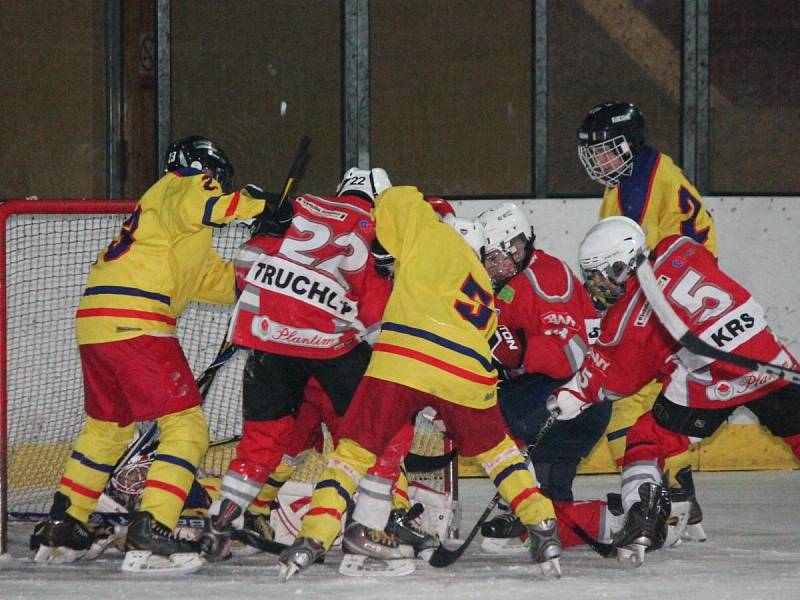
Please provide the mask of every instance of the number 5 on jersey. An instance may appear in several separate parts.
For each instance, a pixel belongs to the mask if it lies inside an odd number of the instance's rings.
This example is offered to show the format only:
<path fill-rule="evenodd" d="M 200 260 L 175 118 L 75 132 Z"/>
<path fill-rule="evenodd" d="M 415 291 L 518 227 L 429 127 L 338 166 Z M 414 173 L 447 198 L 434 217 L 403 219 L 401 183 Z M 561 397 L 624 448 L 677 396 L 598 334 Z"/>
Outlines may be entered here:
<path fill-rule="evenodd" d="M 463 318 L 471 323 L 478 329 L 485 329 L 494 311 L 491 306 L 492 294 L 483 289 L 474 279 L 470 273 L 465 280 L 460 289 L 466 296 L 475 302 L 465 302 L 457 299 L 455 303 L 455 308 Z"/>

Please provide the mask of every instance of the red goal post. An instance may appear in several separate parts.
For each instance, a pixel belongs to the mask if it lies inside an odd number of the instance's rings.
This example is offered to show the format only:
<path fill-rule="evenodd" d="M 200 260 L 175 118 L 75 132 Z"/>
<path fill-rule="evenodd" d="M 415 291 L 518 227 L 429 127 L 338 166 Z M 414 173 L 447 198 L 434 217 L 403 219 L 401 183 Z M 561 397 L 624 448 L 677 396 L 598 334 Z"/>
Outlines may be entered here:
<path fill-rule="evenodd" d="M 137 203 L 132 200 L 49 199 L 0 201 L 0 553 L 7 551 L 8 519 L 47 513 L 66 459 L 84 422 L 82 374 L 74 330 L 74 316 L 90 267 L 100 250 L 108 244 Z M 198 376 L 212 361 L 225 333 L 230 308 L 192 303 L 178 321 L 178 336 L 193 372 Z M 232 438 L 241 432 L 241 379 L 246 352 L 239 351 L 219 372 L 204 403 L 212 441 Z M 234 225 L 214 232 L 214 244 L 222 256 L 229 259 L 249 234 L 247 227 Z M 418 429 L 413 450 L 420 454 L 439 455 L 451 447 L 440 431 Z M 221 474 L 233 454 L 233 443 L 211 448 L 201 468 L 206 473 Z M 456 478 L 452 469 L 417 477 L 424 483 L 457 497 Z M 321 472 L 322 462 L 318 457 L 303 469 L 294 479 L 313 480 Z"/>

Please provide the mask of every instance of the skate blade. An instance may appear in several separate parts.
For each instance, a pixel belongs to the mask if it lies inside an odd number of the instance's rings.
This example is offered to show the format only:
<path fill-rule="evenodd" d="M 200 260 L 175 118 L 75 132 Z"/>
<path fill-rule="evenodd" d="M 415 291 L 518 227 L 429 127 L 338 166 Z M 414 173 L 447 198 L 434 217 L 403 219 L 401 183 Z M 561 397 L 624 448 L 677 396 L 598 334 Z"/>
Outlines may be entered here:
<path fill-rule="evenodd" d="M 682 541 L 680 534 L 677 529 L 677 527 L 669 526 L 667 536 L 663 546 L 666 548 L 675 548 L 681 545 Z"/>
<path fill-rule="evenodd" d="M 350 554 L 345 554 L 339 567 L 339 573 L 346 576 L 357 577 L 365 576 L 394 577 L 409 575 L 417 569 L 414 561 L 410 559 L 397 559 L 385 560 L 368 557 L 364 555 Z"/>
<path fill-rule="evenodd" d="M 149 551 L 137 551 L 127 551 L 121 568 L 123 572 L 135 574 L 162 575 L 181 575 L 193 573 L 207 564 L 205 560 L 197 553 L 177 553 L 167 556 L 156 555 Z"/>
<path fill-rule="evenodd" d="M 706 534 L 703 527 L 701 523 L 697 523 L 695 524 L 691 524 L 686 527 L 681 538 L 688 541 L 697 542 L 705 542 L 707 538 Z"/>
<path fill-rule="evenodd" d="M 484 538 L 481 543 L 480 547 L 482 551 L 490 554 L 509 555 L 515 555 L 528 554 L 530 549 L 517 538 Z"/>
<path fill-rule="evenodd" d="M 420 560 L 428 563 L 436 548 L 429 548 L 419 552 L 416 557 Z"/>
<path fill-rule="evenodd" d="M 558 557 L 539 563 L 538 563 L 542 576 L 546 579 L 559 579 L 561 576 L 560 559 Z"/>
<path fill-rule="evenodd" d="M 287 582 L 290 578 L 294 576 L 300 569 L 295 563 L 291 563 L 285 564 L 281 563 L 279 573 L 279 581 L 283 583 Z"/>
<path fill-rule="evenodd" d="M 262 552 L 259 548 L 235 541 L 230 547 L 231 555 L 235 557 L 240 557 L 251 556 Z"/>
<path fill-rule="evenodd" d="M 52 547 L 40 545 L 34 558 L 34 562 L 40 564 L 66 564 L 76 562 L 82 559 L 87 552 L 86 550 L 76 550 L 65 547 Z"/>
<path fill-rule="evenodd" d="M 95 540 L 92 545 L 81 560 L 94 560 L 108 548 L 125 537 L 127 533 L 127 526 L 119 525 L 115 525 L 112 533 L 107 537 Z"/>
<path fill-rule="evenodd" d="M 624 564 L 633 566 L 638 568 L 643 564 L 646 546 L 639 544 L 631 544 L 629 546 L 617 549 L 617 557 L 619 562 Z"/>

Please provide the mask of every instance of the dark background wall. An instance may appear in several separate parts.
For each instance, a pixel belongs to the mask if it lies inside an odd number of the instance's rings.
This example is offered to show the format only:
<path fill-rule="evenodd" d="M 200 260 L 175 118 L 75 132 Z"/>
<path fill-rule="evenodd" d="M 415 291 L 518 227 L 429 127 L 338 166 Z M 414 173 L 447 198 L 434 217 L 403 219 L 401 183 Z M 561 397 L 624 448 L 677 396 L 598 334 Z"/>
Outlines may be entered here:
<path fill-rule="evenodd" d="M 537 119 L 548 118 L 547 195 L 596 196 L 602 191 L 585 176 L 576 158 L 575 130 L 589 107 L 614 97 L 636 102 L 646 116 L 648 140 L 682 163 L 683 0 L 577 0 L 547 3 L 548 102 L 546 115 L 536 115 L 533 106 L 535 2 L 522 0 L 371 0 L 370 11 L 371 164 L 387 168 L 395 183 L 414 183 L 428 193 L 453 196 L 532 196 L 535 187 L 533 129 Z M 172 0 L 172 138 L 200 132 L 218 140 L 235 161 L 238 181 L 279 187 L 298 139 L 305 132 L 313 138 L 313 156 L 302 187 L 321 192 L 332 192 L 343 170 L 342 5 L 337 0 Z M 0 3 L 0 149 L 0 197 L 101 197 L 105 196 L 106 114 L 104 11 L 103 0 L 10 0 Z M 706 194 L 797 194 L 800 186 L 794 148 L 800 135 L 800 7 L 796 0 L 708 0 L 709 157 Z M 154 70 L 155 0 L 123 1 L 123 131 L 126 161 L 122 196 L 138 197 L 157 176 Z"/>

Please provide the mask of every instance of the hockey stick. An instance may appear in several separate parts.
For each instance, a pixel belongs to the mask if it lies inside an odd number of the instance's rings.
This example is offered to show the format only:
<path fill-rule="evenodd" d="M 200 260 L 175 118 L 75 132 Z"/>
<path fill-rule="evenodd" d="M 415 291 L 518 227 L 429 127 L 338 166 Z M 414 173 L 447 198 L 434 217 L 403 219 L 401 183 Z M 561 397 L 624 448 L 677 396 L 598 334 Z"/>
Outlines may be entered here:
<path fill-rule="evenodd" d="M 404 460 L 404 464 L 406 472 L 412 473 L 429 472 L 443 469 L 453 461 L 457 455 L 457 448 L 451 451 L 442 455 L 422 455 L 410 452 L 406 456 Z"/>
<path fill-rule="evenodd" d="M 236 352 L 238 347 L 231 344 L 227 337 L 227 326 L 225 335 L 215 358 L 211 363 L 196 380 L 200 395 L 204 402 L 218 371 Z M 308 149 L 311 139 L 304 135 L 300 140 L 300 144 L 291 164 L 289 172 L 284 183 L 283 189 L 274 214 L 276 214 L 288 197 L 302 173 L 302 169 L 308 156 Z M 155 421 L 134 443 L 117 463 L 113 471 L 112 476 L 130 462 L 155 436 L 157 432 L 157 425 Z M 236 441 L 232 439 L 225 442 L 238 441 L 240 435 Z"/>
<path fill-rule="evenodd" d="M 248 530 L 242 529 L 234 529 L 231 534 L 232 539 L 247 545 L 258 549 L 264 552 L 277 555 L 281 554 L 289 545 L 272 540 L 267 540 L 259 536 Z"/>
<path fill-rule="evenodd" d="M 757 360 L 715 348 L 690 331 L 688 327 L 674 310 L 657 281 L 651 265 L 645 255 L 641 255 L 638 260 L 636 274 L 645 296 L 662 324 L 673 338 L 693 353 L 748 369 L 778 379 L 783 379 L 794 385 L 800 385 L 800 372 L 786 367 Z"/>
<path fill-rule="evenodd" d="M 292 189 L 303 173 L 303 168 L 308 156 L 308 151 L 311 141 L 308 136 L 303 136 L 300 140 L 300 142 L 286 179 L 284 185 L 280 198 L 273 212 L 274 217 L 277 221 L 281 209 L 286 201 L 289 197 Z M 258 218 L 253 227 L 253 231 L 255 235 L 267 232 L 265 225 L 266 221 L 263 212 Z"/>
<path fill-rule="evenodd" d="M 441 543 L 434 551 L 429 560 L 430 565 L 437 568 L 441 568 L 449 566 L 456 562 L 464 553 L 471 543 L 493 510 L 501 500 L 501 495 L 498 491 L 493 497 L 463 543 L 458 547 L 452 550 L 447 548 Z M 540 429 L 534 441 L 527 447 L 528 455 L 530 455 L 546 434 L 552 427 L 555 423 L 560 412 L 558 409 L 554 409 L 549 416 Z"/>

